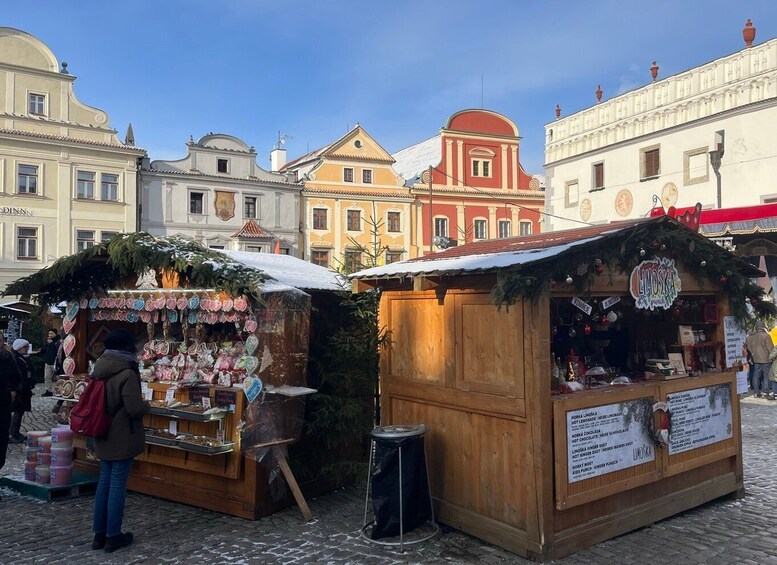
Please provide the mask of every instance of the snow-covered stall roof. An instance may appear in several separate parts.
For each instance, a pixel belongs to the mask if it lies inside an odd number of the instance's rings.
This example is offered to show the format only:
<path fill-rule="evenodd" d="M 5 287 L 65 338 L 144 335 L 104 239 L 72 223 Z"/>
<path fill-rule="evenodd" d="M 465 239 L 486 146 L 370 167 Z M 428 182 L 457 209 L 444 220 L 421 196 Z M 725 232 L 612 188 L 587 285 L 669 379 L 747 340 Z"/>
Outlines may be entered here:
<path fill-rule="evenodd" d="M 331 291 L 350 290 L 350 284 L 344 277 L 334 270 L 322 267 L 289 255 L 224 250 L 220 250 L 220 252 L 245 266 L 258 269 L 271 277 L 275 281 L 264 281 L 263 290 L 269 291 L 275 283 L 305 290 L 327 290 Z"/>

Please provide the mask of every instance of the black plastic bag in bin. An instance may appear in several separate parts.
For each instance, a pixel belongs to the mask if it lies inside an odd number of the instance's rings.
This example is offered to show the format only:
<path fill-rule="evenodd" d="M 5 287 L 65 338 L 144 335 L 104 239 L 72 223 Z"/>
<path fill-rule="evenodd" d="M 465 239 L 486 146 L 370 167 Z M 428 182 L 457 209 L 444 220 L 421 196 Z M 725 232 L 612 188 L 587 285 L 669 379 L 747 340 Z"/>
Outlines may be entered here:
<path fill-rule="evenodd" d="M 373 430 L 372 437 L 375 445 L 374 462 L 371 478 L 374 521 L 371 538 L 376 539 L 400 535 L 400 504 L 402 504 L 402 526 L 403 534 L 411 531 L 423 523 L 432 519 L 431 503 L 425 458 L 423 434 L 429 429 L 425 426 L 385 426 Z M 400 447 L 402 463 L 402 499 L 400 500 L 399 451 Z"/>

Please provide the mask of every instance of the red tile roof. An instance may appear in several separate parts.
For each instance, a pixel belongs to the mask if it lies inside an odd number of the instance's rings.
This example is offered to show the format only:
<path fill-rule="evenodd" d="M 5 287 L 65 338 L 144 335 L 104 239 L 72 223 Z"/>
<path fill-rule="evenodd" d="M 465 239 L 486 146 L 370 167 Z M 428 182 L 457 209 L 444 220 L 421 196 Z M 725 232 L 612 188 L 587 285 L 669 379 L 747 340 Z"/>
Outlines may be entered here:
<path fill-rule="evenodd" d="M 251 219 L 248 219 L 238 232 L 233 233 L 231 237 L 235 238 L 254 239 L 274 239 L 275 236 L 261 227 Z"/>
<path fill-rule="evenodd" d="M 7 134 L 44 139 L 76 143 L 127 150 L 141 154 L 145 154 L 146 150 L 140 147 L 121 144 L 94 141 L 85 139 L 54 135 L 28 131 L 12 130 L 0 128 L 0 134 Z"/>

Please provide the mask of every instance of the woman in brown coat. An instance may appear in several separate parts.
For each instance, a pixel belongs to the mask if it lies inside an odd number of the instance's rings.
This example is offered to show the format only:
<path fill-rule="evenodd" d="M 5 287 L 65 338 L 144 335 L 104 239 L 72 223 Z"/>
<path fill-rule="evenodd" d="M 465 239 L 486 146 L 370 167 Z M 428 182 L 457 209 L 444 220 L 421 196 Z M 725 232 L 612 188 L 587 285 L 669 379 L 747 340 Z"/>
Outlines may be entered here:
<path fill-rule="evenodd" d="M 92 378 L 105 380 L 106 410 L 112 417 L 110 429 L 105 437 L 95 439 L 95 453 L 100 462 L 100 474 L 95 498 L 93 522 L 94 539 L 92 549 L 103 549 L 109 553 L 131 544 L 134 536 L 129 532 L 121 533 L 125 502 L 127 481 L 134 457 L 142 453 L 145 445 L 143 421 L 143 415 L 149 412 L 149 405 L 142 397 L 138 370 L 137 353 L 133 336 L 125 330 L 114 330 L 107 335 L 104 342 L 105 351 L 96 362 Z"/>

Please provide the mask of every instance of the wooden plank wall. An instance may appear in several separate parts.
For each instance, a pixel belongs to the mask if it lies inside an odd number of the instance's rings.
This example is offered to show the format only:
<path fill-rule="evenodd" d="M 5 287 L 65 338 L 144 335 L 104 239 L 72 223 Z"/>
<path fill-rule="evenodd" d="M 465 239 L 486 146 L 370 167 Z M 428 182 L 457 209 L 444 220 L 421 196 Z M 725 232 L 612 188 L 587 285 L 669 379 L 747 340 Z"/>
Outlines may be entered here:
<path fill-rule="evenodd" d="M 547 305 L 517 305 L 499 310 L 491 302 L 487 291 L 448 290 L 441 300 L 438 293 L 402 291 L 383 294 L 380 321 L 390 330 L 390 341 L 381 355 L 383 412 L 384 424 L 427 424 L 432 428 L 425 438 L 432 490 L 438 520 L 525 555 L 540 551 L 543 527 L 548 528 L 553 507 L 542 510 L 538 506 L 552 500 L 552 477 L 551 472 L 549 379 L 539 379 L 540 384 L 533 382 L 528 373 L 550 369 L 547 353 Z M 531 423 L 527 423 L 527 406 L 547 412 Z"/>

